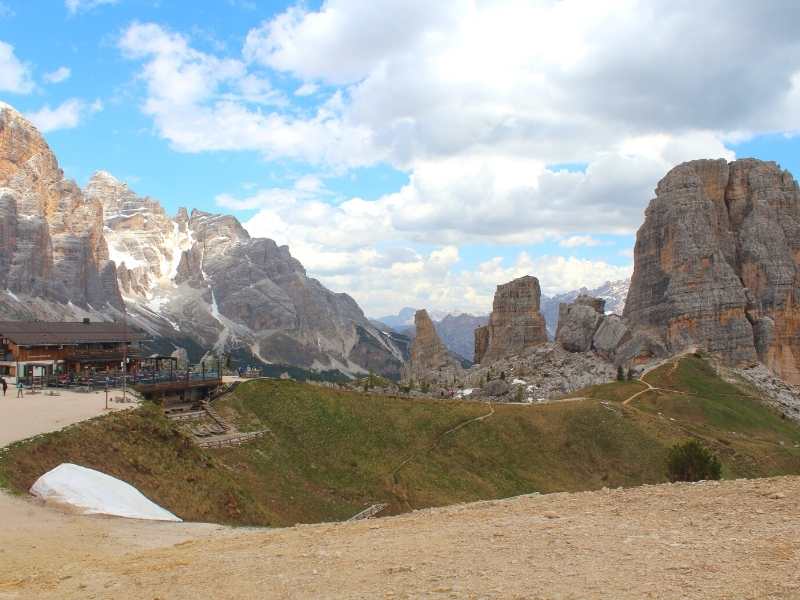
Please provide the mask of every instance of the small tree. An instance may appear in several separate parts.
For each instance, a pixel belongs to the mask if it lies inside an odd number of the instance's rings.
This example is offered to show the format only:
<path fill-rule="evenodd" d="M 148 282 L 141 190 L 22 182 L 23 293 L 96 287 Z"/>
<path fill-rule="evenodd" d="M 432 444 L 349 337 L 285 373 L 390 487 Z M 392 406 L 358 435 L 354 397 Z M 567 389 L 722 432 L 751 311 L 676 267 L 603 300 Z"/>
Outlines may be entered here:
<path fill-rule="evenodd" d="M 523 403 L 524 395 L 523 388 L 524 387 L 520 386 L 516 388 L 515 397 L 515 401 L 519 403 Z"/>
<path fill-rule="evenodd" d="M 633 368 L 629 368 L 627 372 L 627 381 L 632 381 L 634 378 L 634 372 Z"/>
<path fill-rule="evenodd" d="M 618 367 L 617 374 L 617 380 L 620 381 L 625 381 L 625 373 L 623 368 L 620 364 Z"/>
<path fill-rule="evenodd" d="M 721 465 L 717 457 L 706 447 L 695 438 L 682 443 L 674 445 L 669 452 L 667 462 L 667 471 L 668 477 L 672 482 L 683 481 L 718 480 L 721 476 Z"/>
<path fill-rule="evenodd" d="M 505 371 L 501 371 L 500 375 L 500 379 L 505 381 L 506 377 Z"/>

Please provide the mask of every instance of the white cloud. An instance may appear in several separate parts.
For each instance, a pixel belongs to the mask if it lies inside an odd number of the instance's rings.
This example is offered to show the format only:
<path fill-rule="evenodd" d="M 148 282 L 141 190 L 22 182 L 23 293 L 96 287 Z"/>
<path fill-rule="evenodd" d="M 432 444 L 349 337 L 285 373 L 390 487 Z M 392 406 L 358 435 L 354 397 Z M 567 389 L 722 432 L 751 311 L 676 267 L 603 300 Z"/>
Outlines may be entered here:
<path fill-rule="evenodd" d="M 29 66 L 18 59 L 15 54 L 13 46 L 5 42 L 0 41 L 0 91 L 22 94 L 30 93 L 34 89 L 34 85 Z"/>
<path fill-rule="evenodd" d="M 312 82 L 305 82 L 299 87 L 295 90 L 294 95 L 299 96 L 309 96 L 314 94 L 318 91 L 319 87 L 318 85 Z"/>
<path fill-rule="evenodd" d="M 119 0 L 65 0 L 65 7 L 70 15 L 74 15 L 80 12 L 85 12 L 94 9 L 103 5 L 112 5 L 117 4 Z"/>
<path fill-rule="evenodd" d="M 351 270 L 330 268 L 328 273 L 319 276 L 322 282 L 332 288 L 346 290 L 354 297 L 370 316 L 393 313 L 401 306 L 417 306 L 440 311 L 485 314 L 490 311 L 496 285 L 530 273 L 539 279 L 544 293 L 550 295 L 583 287 L 596 287 L 610 280 L 624 279 L 631 275 L 632 265 L 616 266 L 601 260 L 589 260 L 560 256 L 533 256 L 521 251 L 510 265 L 499 258 L 484 261 L 469 269 L 455 269 L 459 259 L 459 250 L 454 246 L 443 246 L 424 255 L 408 250 L 405 256 L 398 253 L 394 260 L 379 252 L 373 254 L 353 253 L 341 257 L 341 263 L 356 263 L 358 267 Z"/>
<path fill-rule="evenodd" d="M 65 101 L 53 109 L 48 104 L 36 111 L 30 112 L 25 115 L 39 130 L 45 133 L 58 130 L 76 128 L 86 116 L 103 110 L 103 102 L 98 99 L 91 103 L 76 98 L 72 98 Z"/>
<path fill-rule="evenodd" d="M 192 48 L 187 37 L 154 24 L 133 23 L 122 35 L 118 45 L 128 58 L 145 61 L 140 76 L 147 88 L 147 96 L 143 108 L 144 112 L 152 117 L 161 136 L 169 140 L 175 149 L 186 152 L 199 152 L 213 150 L 251 150 L 261 152 L 268 158 L 293 158 L 316 164 L 354 166 L 373 162 L 377 154 L 371 144 L 371 135 L 367 129 L 349 124 L 341 118 L 341 97 L 336 93 L 310 117 L 299 117 L 277 111 L 266 112 L 251 106 L 255 96 L 262 98 L 267 89 L 267 81 L 251 73 L 241 60 L 219 58 Z"/>
<path fill-rule="evenodd" d="M 44 81 L 48 83 L 60 83 L 66 81 L 71 75 L 71 69 L 65 66 L 62 66 L 51 72 L 45 73 L 43 76 Z"/>
<path fill-rule="evenodd" d="M 412 303 L 401 295 L 435 294 L 425 285 L 452 281 L 452 296 L 477 306 L 510 269 L 493 263 L 484 267 L 492 286 L 465 285 L 452 269 L 439 273 L 431 256 L 418 248 L 458 248 L 465 244 L 533 245 L 544 240 L 559 242 L 564 249 L 593 245 L 601 234 L 632 234 L 657 182 L 675 163 L 701 157 L 735 158 L 724 144 L 763 132 L 800 132 L 800 41 L 792 24 L 800 19 L 800 3 L 775 1 L 768 11 L 754 4 L 710 0 L 692 5 L 661 0 L 559 1 L 366 2 L 362 0 L 326 0 L 317 11 L 299 3 L 249 31 L 240 56 L 228 58 L 198 51 L 187 37 L 154 24 L 132 24 L 119 43 L 127 57 L 141 62 L 140 76 L 146 88 L 143 109 L 153 120 L 157 133 L 181 151 L 251 150 L 269 159 L 296 161 L 325 176 L 364 165 L 387 164 L 408 174 L 409 183 L 374 200 L 331 197 L 319 180 L 218 198 L 221 207 L 259 211 L 247 223 L 250 230 L 288 244 L 312 272 L 337 289 L 352 291 L 365 304 Z M 521 255 L 517 264 L 546 273 L 552 264 L 565 271 L 547 275 L 554 290 L 563 284 L 590 285 L 593 277 L 619 278 L 618 268 L 602 261 L 583 262 L 568 257 L 532 258 Z M 287 79 L 295 92 L 269 99 L 269 80 Z M 586 163 L 583 172 L 552 171 L 547 164 Z M 395 273 L 415 273 L 394 287 Z"/>
<path fill-rule="evenodd" d="M 566 248 L 587 247 L 597 246 L 603 243 L 588 235 L 576 235 L 560 240 L 559 245 Z"/>

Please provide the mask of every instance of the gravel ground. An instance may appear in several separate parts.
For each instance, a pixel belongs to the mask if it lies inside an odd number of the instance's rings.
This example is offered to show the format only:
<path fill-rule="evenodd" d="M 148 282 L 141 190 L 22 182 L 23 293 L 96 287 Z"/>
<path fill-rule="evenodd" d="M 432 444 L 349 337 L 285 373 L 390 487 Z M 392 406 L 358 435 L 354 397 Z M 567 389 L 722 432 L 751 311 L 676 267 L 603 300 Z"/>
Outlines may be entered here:
<path fill-rule="evenodd" d="M 58 395 L 51 396 L 41 391 L 34 393 L 25 390 L 24 398 L 16 398 L 16 389 L 9 387 L 6 396 L 0 395 L 0 447 L 25 438 L 59 429 L 78 422 L 103 414 L 111 410 L 121 410 L 133 407 L 134 403 L 125 404 L 115 402 L 114 398 L 123 396 L 120 390 L 111 390 L 109 394 L 109 410 L 105 410 L 105 392 L 81 392 L 60 389 L 55 391 Z"/>
<path fill-rule="evenodd" d="M 0 497 L 0 598 L 230 599 L 251 598 L 663 598 L 800 598 L 800 477 L 652 486 L 618 490 L 522 497 L 426 510 L 401 516 L 347 524 L 323 524 L 272 530 L 237 530 L 197 524 L 146 523 L 65 515 L 18 498 Z"/>

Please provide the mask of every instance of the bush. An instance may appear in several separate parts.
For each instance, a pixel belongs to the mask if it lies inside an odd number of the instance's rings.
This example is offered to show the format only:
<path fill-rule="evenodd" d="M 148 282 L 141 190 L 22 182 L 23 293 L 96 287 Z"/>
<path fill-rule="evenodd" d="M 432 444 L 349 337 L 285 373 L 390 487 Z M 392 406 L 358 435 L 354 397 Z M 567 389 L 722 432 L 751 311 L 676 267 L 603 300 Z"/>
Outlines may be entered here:
<path fill-rule="evenodd" d="M 625 373 L 623 368 L 620 364 L 618 367 L 617 374 L 617 380 L 623 382 L 621 381 L 625 381 Z"/>
<path fill-rule="evenodd" d="M 717 457 L 707 448 L 697 440 L 690 440 L 683 443 L 677 444 L 670 449 L 667 462 L 667 471 L 668 477 L 672 482 L 683 481 L 718 480 L 721 476 L 721 465 Z"/>

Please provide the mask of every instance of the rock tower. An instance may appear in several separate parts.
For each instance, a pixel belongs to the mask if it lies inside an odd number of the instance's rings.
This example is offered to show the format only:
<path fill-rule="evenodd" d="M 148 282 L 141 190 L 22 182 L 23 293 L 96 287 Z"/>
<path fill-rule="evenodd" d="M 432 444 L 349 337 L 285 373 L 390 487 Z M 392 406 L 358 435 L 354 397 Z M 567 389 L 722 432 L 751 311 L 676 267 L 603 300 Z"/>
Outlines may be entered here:
<path fill-rule="evenodd" d="M 475 363 L 489 362 L 514 354 L 518 354 L 527 349 L 547 342 L 546 323 L 540 311 L 541 290 L 538 279 L 532 276 L 525 276 L 498 286 L 494 297 L 493 308 L 488 324 L 475 330 Z"/>
<path fill-rule="evenodd" d="M 698 160 L 676 166 L 660 181 L 637 236 L 634 257 L 634 272 L 624 314 L 630 326 L 663 339 L 669 353 L 695 345 L 717 354 L 731 364 L 748 364 L 760 360 L 787 382 L 800 384 L 800 189 L 790 173 L 773 162 L 745 159 L 728 163 L 724 160 Z"/>

